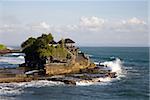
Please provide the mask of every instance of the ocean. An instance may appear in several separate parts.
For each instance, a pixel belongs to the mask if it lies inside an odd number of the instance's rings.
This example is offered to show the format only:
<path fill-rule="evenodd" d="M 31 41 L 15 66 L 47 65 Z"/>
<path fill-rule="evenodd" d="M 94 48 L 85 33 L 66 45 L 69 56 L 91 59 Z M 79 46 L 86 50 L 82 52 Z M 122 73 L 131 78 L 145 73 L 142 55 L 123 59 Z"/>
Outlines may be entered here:
<path fill-rule="evenodd" d="M 95 83 L 90 84 L 80 83 L 76 86 L 72 86 L 66 85 L 60 82 L 44 81 L 37 81 L 18 83 L 0 83 L 0 100 L 149 100 L 150 95 L 149 88 L 149 48 L 147 47 L 80 47 L 81 51 L 85 52 L 91 59 L 93 62 L 98 63 L 105 64 L 111 67 L 113 71 L 117 72 L 118 76 L 117 78 L 113 79 L 104 79 L 104 81 L 103 82 Z M 24 57 L 23 59 L 24 54 L 17 54 L 13 53 L 13 54 L 6 55 L 4 56 L 0 56 L 0 67 L 3 68 L 10 68 L 15 67 L 19 64 L 24 62 Z"/>

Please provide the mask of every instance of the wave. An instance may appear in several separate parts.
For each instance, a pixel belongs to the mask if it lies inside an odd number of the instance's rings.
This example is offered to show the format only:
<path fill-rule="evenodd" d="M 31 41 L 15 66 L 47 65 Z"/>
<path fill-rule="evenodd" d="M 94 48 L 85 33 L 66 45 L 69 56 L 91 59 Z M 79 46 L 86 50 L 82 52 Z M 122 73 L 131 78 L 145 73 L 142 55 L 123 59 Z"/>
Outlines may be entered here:
<path fill-rule="evenodd" d="M 0 56 L 0 62 L 11 64 L 21 64 L 25 62 L 24 56 L 26 56 L 22 53 L 11 53 L 9 54 L 5 54 L 7 55 Z"/>
<path fill-rule="evenodd" d="M 11 53 L 3 55 L 5 57 L 14 57 L 25 56 L 25 54 L 23 53 Z"/>
<path fill-rule="evenodd" d="M 98 65 L 102 65 L 107 69 L 111 70 L 111 72 L 116 72 L 117 76 L 117 78 L 112 78 L 108 77 L 102 78 L 98 78 L 91 80 L 85 80 L 78 82 L 75 83 L 79 86 L 97 85 L 106 85 L 111 84 L 111 82 L 116 80 L 120 80 L 121 77 L 125 77 L 125 73 L 126 73 L 123 69 L 123 65 L 121 60 L 119 58 L 115 58 L 115 60 L 111 61 L 107 61 L 99 63 L 100 62 L 93 62 Z M 114 60 L 114 57 L 113 58 Z"/>
<path fill-rule="evenodd" d="M 100 64 L 105 66 L 111 70 L 111 72 L 116 72 L 118 74 L 122 73 L 122 63 L 120 59 L 118 58 L 117 58 L 113 61 L 108 61 L 101 63 Z"/>
<path fill-rule="evenodd" d="M 111 83 L 109 82 L 113 80 L 109 77 L 104 77 L 106 78 L 97 78 L 90 80 L 85 80 L 77 82 L 76 83 L 77 86 L 83 86 L 96 85 L 105 85 Z"/>
<path fill-rule="evenodd" d="M 20 85 L 19 86 L 26 88 L 31 87 L 36 87 L 36 88 L 48 86 L 53 86 L 60 85 L 64 85 L 64 83 L 62 82 L 57 82 L 45 80 L 37 80 L 39 81 L 34 81 L 28 82 L 16 83 Z"/>
<path fill-rule="evenodd" d="M 24 56 L 19 56 L 16 58 L 24 59 Z"/>
<path fill-rule="evenodd" d="M 60 85 L 64 85 L 64 83 L 62 82 L 58 82 L 43 80 L 38 81 L 25 82 L 19 83 L 4 83 L 0 84 L 0 95 L 6 95 L 4 94 L 8 95 L 6 94 L 10 95 L 11 93 L 15 95 L 17 95 L 24 92 L 24 88 L 34 87 L 38 88 L 40 87 L 51 86 Z M 123 76 L 123 69 L 122 71 L 123 67 L 122 62 L 119 58 L 117 58 L 113 61 L 106 61 L 99 64 L 106 66 L 104 67 L 111 69 L 112 72 L 116 72 L 118 77 L 116 78 L 104 77 L 104 78 L 102 77 L 98 78 L 94 78 L 91 80 L 87 80 L 77 81 L 76 84 L 78 86 L 82 86 L 97 85 L 106 85 L 111 84 L 111 82 L 117 79 L 117 81 L 122 74 Z M 15 58 L 19 59 L 23 59 L 23 57 L 21 56 Z M 9 60 L 10 62 L 10 59 Z M 18 60 L 17 61 L 18 63 Z"/>
<path fill-rule="evenodd" d="M 44 80 L 41 80 L 37 81 L 26 82 L 16 83 L 0 83 L 0 96 L 10 96 L 19 95 L 25 92 L 25 90 L 23 89 L 28 88 L 32 88 L 30 87 L 38 88 L 48 86 L 65 85 L 63 84 L 65 83 L 60 82 L 56 82 Z"/>
<path fill-rule="evenodd" d="M 25 54 L 21 53 L 12 53 L 8 54 L 5 55 L 1 56 L 0 57 L 0 63 L 3 62 L 1 63 L 12 64 L 21 64 L 25 62 L 25 57 L 24 59 Z M 6 65 L 6 67 L 7 67 L 7 66 Z"/>
<path fill-rule="evenodd" d="M 4 62 L 10 64 L 21 64 L 25 62 L 24 56 L 20 56 L 16 57 L 0 57 L 0 62 Z"/>
<path fill-rule="evenodd" d="M 12 53 L 9 55 L 18 56 L 21 54 L 19 53 Z"/>
<path fill-rule="evenodd" d="M 101 63 L 102 65 L 107 66 L 107 69 L 108 67 L 111 71 L 112 72 L 116 72 L 117 78 L 115 78 L 119 80 L 123 77 L 126 77 L 127 71 L 126 72 L 126 68 L 127 67 L 123 66 L 123 61 L 122 61 L 118 58 L 116 58 L 116 59 L 112 61 L 108 61 Z"/>
<path fill-rule="evenodd" d="M 15 83 L 0 83 L 0 96 L 14 96 L 19 95 L 23 93 L 26 93 L 25 88 L 38 88 L 50 86 L 59 86 L 57 85 L 62 86 L 66 85 L 62 82 L 57 82 L 45 80 L 40 80 L 36 81 L 27 82 Z M 107 85 L 111 83 L 109 83 L 111 80 L 111 78 L 98 78 L 92 81 L 85 81 L 76 82 L 76 85 L 78 86 L 82 86 L 97 85 Z M 102 82 L 92 82 L 95 81 L 96 81 L 99 80 Z"/>

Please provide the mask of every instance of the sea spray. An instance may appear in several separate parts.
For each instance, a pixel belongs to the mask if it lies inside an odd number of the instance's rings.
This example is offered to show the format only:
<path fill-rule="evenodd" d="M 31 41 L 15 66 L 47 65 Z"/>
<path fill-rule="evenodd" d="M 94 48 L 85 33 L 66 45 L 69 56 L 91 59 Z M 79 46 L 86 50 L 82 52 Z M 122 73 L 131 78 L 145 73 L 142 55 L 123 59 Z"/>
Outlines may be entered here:
<path fill-rule="evenodd" d="M 120 59 L 118 58 L 117 58 L 113 61 L 107 61 L 99 64 L 106 66 L 107 68 L 111 70 L 111 72 L 116 72 L 118 74 L 122 73 L 122 63 Z"/>
<path fill-rule="evenodd" d="M 122 61 L 118 58 L 114 59 L 116 60 L 110 61 L 106 61 L 101 63 L 95 62 L 95 64 L 100 65 L 98 64 L 103 65 L 104 65 L 105 69 L 110 70 L 112 72 L 116 72 L 117 76 L 117 78 L 103 77 L 92 79 L 94 80 L 84 81 L 76 82 L 76 85 L 81 86 L 96 85 L 105 85 L 103 84 L 107 85 L 105 84 L 111 84 L 109 83 L 116 80 L 120 80 L 120 77 L 125 76 L 123 75 L 124 73 L 122 72 L 125 72 L 121 69 L 123 69 Z"/>

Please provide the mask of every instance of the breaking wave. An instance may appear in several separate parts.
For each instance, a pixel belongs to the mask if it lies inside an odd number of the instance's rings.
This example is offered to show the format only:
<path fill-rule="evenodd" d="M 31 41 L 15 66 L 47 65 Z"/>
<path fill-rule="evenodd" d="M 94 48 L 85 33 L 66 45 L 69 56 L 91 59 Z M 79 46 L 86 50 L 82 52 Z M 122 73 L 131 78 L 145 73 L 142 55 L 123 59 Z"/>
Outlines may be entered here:
<path fill-rule="evenodd" d="M 21 64 L 25 62 L 24 57 L 25 56 L 19 56 L 17 57 L 0 57 L 0 62 L 3 62 L 11 64 Z"/>
<path fill-rule="evenodd" d="M 48 86 L 65 85 L 63 84 L 65 83 L 60 82 L 56 82 L 44 80 L 39 80 L 41 81 L 34 81 L 28 82 L 14 83 L 0 83 L 0 96 L 10 96 L 19 95 L 25 92 L 24 89 L 26 88 L 35 87 L 33 88 L 38 88 Z"/>
<path fill-rule="evenodd" d="M 77 85 L 81 86 L 96 85 L 106 85 L 111 84 L 111 82 L 116 80 L 120 80 L 121 77 L 125 77 L 125 73 L 126 73 L 123 69 L 122 61 L 118 58 L 114 58 L 116 59 L 112 61 L 107 61 L 99 63 L 100 62 L 95 62 L 95 64 L 105 65 L 104 66 L 105 68 L 111 70 L 111 72 L 116 72 L 117 77 L 116 78 L 104 77 L 105 78 L 102 77 L 94 79 L 94 81 L 89 80 L 91 81 L 84 81 L 76 82 Z"/>
<path fill-rule="evenodd" d="M 98 78 L 91 80 L 86 80 L 78 82 L 76 82 L 76 85 L 79 86 L 83 86 L 96 85 L 106 85 L 110 84 L 110 81 L 113 80 L 109 77 L 104 77 L 106 78 Z M 99 82 L 98 83 L 98 81 L 99 81 Z"/>
<path fill-rule="evenodd" d="M 118 58 L 117 58 L 113 61 L 108 61 L 101 63 L 100 64 L 105 66 L 111 70 L 111 72 L 116 72 L 117 74 L 121 74 L 122 72 L 122 63 L 120 59 Z"/>
<path fill-rule="evenodd" d="M 12 54 L 8 54 L 1 56 L 0 57 L 0 62 L 2 62 L 10 64 L 21 64 L 25 62 L 24 55 L 25 54 L 19 53 L 10 53 Z"/>

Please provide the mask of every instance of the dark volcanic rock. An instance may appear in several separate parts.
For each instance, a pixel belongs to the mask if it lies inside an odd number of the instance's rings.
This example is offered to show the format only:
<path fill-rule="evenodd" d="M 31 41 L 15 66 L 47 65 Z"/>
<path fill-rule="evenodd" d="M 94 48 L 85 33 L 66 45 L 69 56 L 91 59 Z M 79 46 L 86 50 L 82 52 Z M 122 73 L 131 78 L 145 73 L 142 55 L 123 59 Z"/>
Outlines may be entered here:
<path fill-rule="evenodd" d="M 72 80 L 64 80 L 62 81 L 66 84 L 72 85 L 76 85 L 76 81 Z"/>
<path fill-rule="evenodd" d="M 88 68 L 80 70 L 80 73 L 84 73 L 95 74 L 104 74 L 110 72 L 110 70 L 105 70 L 98 67 L 93 67 L 95 68 Z"/>
<path fill-rule="evenodd" d="M 117 76 L 116 77 L 116 72 L 109 72 L 111 73 L 106 73 L 105 75 L 111 78 L 116 78 Z"/>

